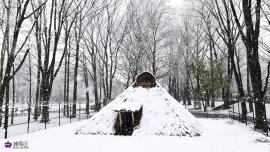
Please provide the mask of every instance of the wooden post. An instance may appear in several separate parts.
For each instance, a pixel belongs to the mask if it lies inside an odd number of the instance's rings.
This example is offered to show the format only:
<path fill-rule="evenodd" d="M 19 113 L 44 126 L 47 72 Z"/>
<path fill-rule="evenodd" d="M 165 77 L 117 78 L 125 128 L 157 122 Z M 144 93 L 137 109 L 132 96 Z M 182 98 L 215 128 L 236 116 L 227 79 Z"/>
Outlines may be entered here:
<path fill-rule="evenodd" d="M 132 127 L 134 127 L 134 112 L 132 112 Z"/>
<path fill-rule="evenodd" d="M 118 112 L 119 116 L 120 127 L 120 131 L 122 135 L 122 123 L 121 112 Z"/>

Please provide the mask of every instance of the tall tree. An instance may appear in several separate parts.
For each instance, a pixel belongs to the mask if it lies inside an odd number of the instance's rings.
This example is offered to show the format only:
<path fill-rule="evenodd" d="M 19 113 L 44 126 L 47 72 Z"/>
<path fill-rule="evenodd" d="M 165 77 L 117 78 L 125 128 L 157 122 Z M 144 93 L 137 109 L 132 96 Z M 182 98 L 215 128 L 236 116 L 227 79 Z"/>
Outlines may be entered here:
<path fill-rule="evenodd" d="M 37 11 L 42 8 L 46 1 L 40 5 L 38 5 L 36 9 L 29 13 L 27 10 L 29 8 L 30 0 L 25 0 L 27 1 L 20 0 L 16 2 L 14 2 L 10 0 L 4 0 L 0 2 L 2 2 L 4 6 L 4 10 L 6 13 L 6 19 L 4 27 L 4 36 L 2 44 L 1 57 L 0 62 L 1 60 L 0 71 L 0 82 L 1 80 L 0 89 L 0 115 L 2 115 L 2 113 L 1 109 L 3 104 L 3 100 L 6 89 L 8 86 L 10 81 L 19 70 L 23 64 L 29 52 L 29 48 L 23 53 L 22 51 L 31 32 L 35 23 L 31 25 L 27 35 L 24 39 L 23 37 L 23 42 L 19 48 L 17 46 L 22 27 L 22 24 L 27 20 Z M 15 69 L 16 70 L 12 71 L 15 60 L 22 52 L 23 54 L 23 58 Z M 11 19 L 11 15 L 15 15 L 15 22 L 11 22 L 10 17 Z M 7 101 L 6 104 L 7 106 L 9 101 Z M 2 121 L 3 120 L 0 120 L 0 126 Z M 13 27 L 15 28 L 10 28 Z"/>
<path fill-rule="evenodd" d="M 78 80 L 77 78 L 78 74 L 79 60 L 80 48 L 80 44 L 82 37 L 82 19 L 83 21 L 82 15 L 82 11 L 80 11 L 81 7 L 78 7 L 77 11 L 76 11 L 74 31 L 75 35 L 75 40 L 76 44 L 75 51 L 75 58 L 74 73 L 73 94 L 72 112 L 72 117 L 76 117 L 76 113 L 77 97 L 77 86 Z"/>
<path fill-rule="evenodd" d="M 220 28 L 221 29 L 216 29 L 217 32 L 227 47 L 228 53 L 227 52 L 228 64 L 229 66 L 227 70 L 228 70 L 228 75 L 227 75 L 229 83 L 231 83 L 232 79 L 232 75 L 233 73 L 236 82 L 239 95 L 240 98 L 243 98 L 245 94 L 242 80 L 242 76 L 239 65 L 239 62 L 235 62 L 235 57 L 238 61 L 237 53 L 237 49 L 236 44 L 238 39 L 240 35 L 237 28 L 234 20 L 233 19 L 233 15 L 228 1 L 224 0 L 222 0 L 222 2 L 221 7 L 218 0 L 216 0 L 212 3 L 215 5 L 208 4 L 209 8 L 208 8 L 211 13 L 217 21 Z M 246 103 L 241 101 L 242 119 L 246 120 L 247 109 L 246 108 Z M 225 108 L 227 102 L 228 104 L 229 89 L 226 90 L 225 101 Z"/>
<path fill-rule="evenodd" d="M 69 85 L 70 65 L 70 40 L 71 42 L 70 38 L 71 30 L 75 21 L 75 17 L 74 17 L 70 20 L 72 21 L 66 20 L 65 23 L 64 27 L 65 25 L 64 46 L 64 50 L 65 54 L 64 61 L 65 59 L 64 66 L 65 64 L 64 69 L 64 115 L 70 116 L 69 115 Z"/>
<path fill-rule="evenodd" d="M 92 28 L 94 27 L 94 25 L 93 23 L 90 29 L 88 28 L 86 29 L 85 34 L 83 38 L 84 44 L 86 46 L 87 54 L 91 55 L 90 56 L 90 59 L 84 58 L 87 59 L 88 63 L 90 63 L 92 69 L 92 73 L 90 70 L 89 73 L 93 83 L 95 107 L 94 111 L 98 111 L 100 110 L 100 106 L 99 99 L 100 99 L 98 95 L 98 60 L 97 62 L 98 55 L 97 50 L 98 52 L 98 38 L 94 38 L 94 36 L 96 28 Z M 88 69 L 84 69 L 87 70 L 88 72 Z M 101 95 L 101 92 L 100 93 Z"/>
<path fill-rule="evenodd" d="M 68 16 L 72 16 L 74 13 L 72 6 L 74 0 L 68 1 L 62 1 L 52 0 L 50 6 L 46 3 L 45 10 L 49 9 L 49 12 L 43 13 L 40 17 L 41 22 L 36 22 L 37 25 L 36 28 L 41 28 L 42 32 L 41 37 L 42 46 L 42 50 L 38 50 L 38 67 L 41 73 L 42 78 L 41 81 L 41 88 L 42 92 L 41 94 L 43 103 L 42 104 L 42 121 L 49 121 L 49 102 L 51 95 L 53 83 L 60 69 L 65 53 L 65 49 L 61 54 L 58 50 L 58 46 L 64 24 Z M 57 67 L 56 65 L 56 55 L 58 51 L 60 57 Z M 47 22 L 47 15 L 49 16 L 49 20 Z M 41 41 L 37 41 L 38 44 Z M 36 39 L 40 40 L 40 38 Z"/>
<path fill-rule="evenodd" d="M 230 0 L 230 4 L 233 14 L 236 23 L 238 28 L 241 35 L 242 40 L 246 48 L 247 57 L 250 73 L 251 82 L 253 90 L 255 101 L 255 105 L 256 123 L 255 128 L 264 130 L 268 130 L 267 125 L 265 119 L 266 119 L 265 114 L 265 107 L 263 103 L 265 93 L 267 89 L 269 74 L 269 69 L 267 76 L 265 86 L 263 87 L 262 77 L 261 70 L 261 66 L 259 60 L 259 41 L 261 18 L 261 0 L 249 0 L 251 1 L 242 0 L 242 5 L 241 10 L 243 13 L 243 17 L 244 17 L 243 21 L 246 26 L 245 27 L 245 32 L 241 25 L 235 6 L 232 0 Z M 255 7 L 255 12 L 254 14 L 252 10 L 253 8 L 253 4 Z M 269 62 L 268 67 L 268 69 L 270 64 Z"/>
<path fill-rule="evenodd" d="M 85 108 L 87 116 L 89 115 L 89 111 L 90 109 L 89 104 L 90 100 L 89 89 L 89 84 L 88 71 L 88 67 L 86 63 L 86 58 L 84 50 L 83 53 L 83 62 L 82 60 L 83 68 L 83 73 L 85 85 L 86 91 L 85 95 L 86 93 L 86 110 Z"/>
<path fill-rule="evenodd" d="M 120 1 L 112 0 L 114 1 L 107 2 L 105 3 L 105 7 L 102 15 L 98 16 L 100 17 L 98 23 L 98 33 L 97 33 L 100 40 L 100 44 L 99 45 L 97 45 L 101 47 L 98 52 L 101 63 L 100 66 L 100 70 L 102 81 L 103 91 L 105 100 L 110 100 L 112 97 L 112 93 L 113 81 L 115 77 L 116 70 L 118 66 L 118 58 L 121 47 L 123 43 L 124 38 L 126 34 L 127 26 L 126 27 L 126 22 L 124 22 L 124 15 L 120 15 Z"/>

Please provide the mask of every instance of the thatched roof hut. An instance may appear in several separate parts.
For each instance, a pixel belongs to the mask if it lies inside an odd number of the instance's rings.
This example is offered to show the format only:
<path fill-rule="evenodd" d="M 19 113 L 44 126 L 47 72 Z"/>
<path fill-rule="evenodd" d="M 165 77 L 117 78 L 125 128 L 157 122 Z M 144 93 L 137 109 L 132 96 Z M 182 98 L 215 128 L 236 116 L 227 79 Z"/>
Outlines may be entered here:
<path fill-rule="evenodd" d="M 87 121 L 87 123 L 80 128 L 76 130 L 76 134 L 81 134 L 126 135 L 155 135 L 178 136 L 198 136 L 201 132 L 199 128 L 199 124 L 194 116 L 184 108 L 184 106 L 177 101 L 163 88 L 157 83 L 155 78 L 150 72 L 144 72 L 137 76 L 136 81 L 134 84 L 117 97 L 105 107 Z"/>

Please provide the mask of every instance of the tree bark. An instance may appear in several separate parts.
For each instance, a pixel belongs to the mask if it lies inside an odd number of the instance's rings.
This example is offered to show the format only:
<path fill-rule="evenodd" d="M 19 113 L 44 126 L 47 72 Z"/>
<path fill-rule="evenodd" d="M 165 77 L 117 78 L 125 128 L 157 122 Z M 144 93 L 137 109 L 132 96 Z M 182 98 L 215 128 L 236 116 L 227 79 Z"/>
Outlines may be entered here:
<path fill-rule="evenodd" d="M 86 107 L 85 111 L 86 109 L 86 114 L 89 115 L 89 111 L 90 109 L 89 104 L 90 100 L 89 93 L 89 88 L 88 73 L 88 68 L 86 64 L 85 58 L 85 54 L 83 52 L 83 67 L 84 79 L 86 91 Z"/>
<path fill-rule="evenodd" d="M 5 138 L 7 138 L 7 130 L 8 126 L 9 112 L 9 83 L 6 87 L 6 95 L 5 110 L 5 119 L 4 124 L 5 134 Z"/>
<path fill-rule="evenodd" d="M 14 122 L 14 112 L 15 108 L 14 110 L 15 102 L 15 97 L 16 99 L 15 94 L 15 75 L 12 79 L 12 104 L 11 119 L 11 126 Z M 14 65 L 13 67 L 13 73 L 14 71 Z"/>
<path fill-rule="evenodd" d="M 37 70 L 37 82 L 35 100 L 34 116 L 34 119 L 37 120 L 40 115 L 40 109 L 41 111 L 40 105 L 41 101 L 40 96 L 40 72 L 38 68 Z"/>

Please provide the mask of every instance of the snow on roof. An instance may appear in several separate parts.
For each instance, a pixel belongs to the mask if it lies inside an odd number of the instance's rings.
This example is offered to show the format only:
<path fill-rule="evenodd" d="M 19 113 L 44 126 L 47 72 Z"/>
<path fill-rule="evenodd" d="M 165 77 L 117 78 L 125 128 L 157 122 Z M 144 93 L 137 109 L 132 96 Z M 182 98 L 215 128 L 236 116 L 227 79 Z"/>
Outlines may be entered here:
<path fill-rule="evenodd" d="M 137 109 L 139 105 L 143 105 L 142 115 L 139 126 L 136 127 L 131 135 L 152 135 L 175 136 L 196 136 L 201 134 L 201 130 L 200 125 L 195 117 L 181 104 L 177 101 L 163 88 L 158 84 L 152 88 L 134 87 L 130 87 L 117 97 L 111 102 L 88 120 L 86 124 L 76 130 L 76 134 L 93 134 L 114 135 L 115 131 L 114 127 L 117 116 L 117 112 L 113 110 L 117 109 L 118 110 L 122 108 L 133 109 L 131 110 Z"/>
<path fill-rule="evenodd" d="M 142 104 L 140 103 L 126 101 L 117 105 L 112 108 L 113 110 L 114 111 L 118 111 L 116 112 L 121 111 L 133 111 L 131 112 L 139 111 L 142 106 Z"/>

